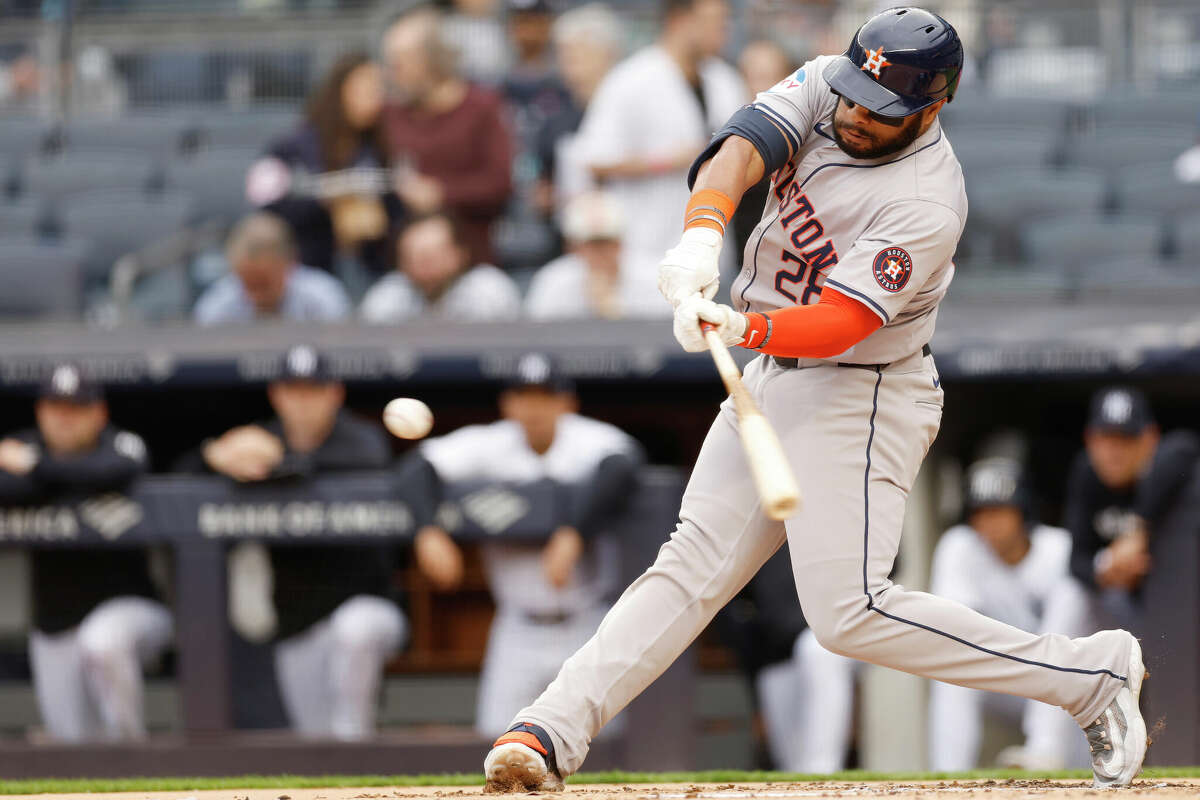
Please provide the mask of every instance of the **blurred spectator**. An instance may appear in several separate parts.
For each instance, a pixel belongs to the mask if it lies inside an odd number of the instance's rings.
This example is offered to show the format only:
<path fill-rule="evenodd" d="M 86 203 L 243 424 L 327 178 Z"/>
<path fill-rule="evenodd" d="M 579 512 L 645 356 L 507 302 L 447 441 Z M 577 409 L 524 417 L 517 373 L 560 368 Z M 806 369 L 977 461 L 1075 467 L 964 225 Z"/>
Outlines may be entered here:
<path fill-rule="evenodd" d="M 781 45 L 771 39 L 756 39 L 747 43 L 741 52 L 738 63 L 741 74 L 752 97 L 771 88 L 786 77 L 798 67 Z M 733 225 L 737 246 L 736 253 L 742 253 L 749 237 L 761 218 L 762 210 L 766 205 L 770 188 L 771 178 L 768 174 L 757 184 L 745 192 L 734 214 Z"/>
<path fill-rule="evenodd" d="M 269 209 L 287 221 L 295 234 L 300 262 L 332 272 L 339 257 L 355 260 L 378 275 L 388 269 L 387 232 L 391 221 L 400 215 L 400 205 L 383 175 L 388 160 L 380 117 L 384 99 L 382 70 L 365 53 L 357 52 L 340 57 L 318 90 L 310 97 L 301 126 L 295 132 L 268 145 L 266 156 L 251 167 L 247 180 L 247 196 L 252 204 Z"/>
<path fill-rule="evenodd" d="M 47 732 L 53 739 L 68 742 L 144 739 L 142 668 L 158 659 L 174 637 L 171 613 L 157 598 L 145 550 L 107 547 L 38 549 L 31 550 L 33 627 L 28 648 L 39 709 Z M 43 386 L 35 407 L 37 427 L 0 440 L 0 499 L 9 504 L 75 503 L 103 493 L 124 491 L 147 467 L 147 451 L 140 436 L 111 426 L 101 387 L 86 376 L 76 364 L 57 365 Z"/>
<path fill-rule="evenodd" d="M 470 426 L 423 443 L 419 451 L 443 481 L 486 480 L 505 483 L 551 480 L 563 486 L 568 510 L 543 545 L 488 541 L 483 547 L 484 566 L 497 611 L 490 631 L 477 704 L 476 729 L 485 736 L 507 729 L 515 715 L 554 679 L 562 662 L 593 634 L 605 612 L 619 575 L 618 542 L 607 537 L 606 525 L 632 491 L 638 448 L 632 439 L 614 426 L 577 415 L 578 402 L 572 385 L 544 355 L 530 354 L 521 359 L 513 381 L 500 397 L 501 420 L 492 424 Z M 454 588 L 462 577 L 462 558 L 446 531 L 427 527 L 414 543 L 418 565 L 439 587 Z"/>
<path fill-rule="evenodd" d="M 385 128 L 392 162 L 397 165 L 396 190 L 407 209 L 418 215 L 445 208 L 461 220 L 473 261 L 494 263 L 489 228 L 505 208 L 511 189 L 512 149 L 499 98 L 491 92 L 470 84 L 460 77 L 453 49 L 444 39 L 440 18 L 431 10 L 419 10 L 400 17 L 384 34 L 383 50 L 395 98 L 384 111 Z"/>
<path fill-rule="evenodd" d="M 735 69 L 718 58 L 726 40 L 729 10 L 726 0 L 663 0 L 663 30 L 657 42 L 628 58 L 609 73 L 596 91 L 580 128 L 580 155 L 596 179 L 604 183 L 622 205 L 628 221 L 621 277 L 623 301 L 630 315 L 666 316 L 671 308 L 655 296 L 657 262 L 674 243 L 688 195 L 686 171 L 711 136 L 746 100 L 745 88 Z"/>
<path fill-rule="evenodd" d="M 508 12 L 508 33 L 516 59 L 506 72 L 502 85 L 506 99 L 515 106 L 520 114 L 544 118 L 567 102 L 566 90 L 559 78 L 552 50 L 552 33 L 554 22 L 554 4 L 549 0 L 507 0 Z"/>
<path fill-rule="evenodd" d="M 933 556 L 930 592 L 959 602 L 987 616 L 1030 632 L 1061 632 L 1047 626 L 1069 574 L 1071 539 L 1069 531 L 1037 523 L 1030 491 L 1019 462 L 1004 458 L 989 458 L 975 463 L 967 471 L 964 503 L 966 522 L 950 529 L 939 540 Z M 1008 749 L 1001 755 L 1002 765 L 1047 770 L 1087 764 L 1087 754 L 1073 732 L 1079 726 L 1062 710 L 1038 702 L 931 681 L 929 704 L 929 737 L 930 768 L 936 771 L 965 771 L 978 766 L 985 711 L 1017 721 L 1025 713 L 1028 750 Z M 1031 714 L 1031 706 L 1041 706 L 1051 713 Z M 1074 742 L 1076 753 L 1068 752 Z"/>
<path fill-rule="evenodd" d="M 1174 163 L 1174 174 L 1179 181 L 1185 183 L 1200 183 L 1200 133 L 1198 133 L 1196 143 L 1177 157 Z M 1197 124 L 1200 126 L 1200 119 Z"/>
<path fill-rule="evenodd" d="M 587 107 L 600 83 L 621 55 L 624 36 L 621 20 L 609 7 L 600 3 L 589 3 L 562 14 L 554 23 L 553 35 L 557 64 L 568 93 L 569 103 L 547 117 L 537 135 L 536 153 L 539 181 L 536 203 L 545 211 L 562 206 L 574 196 L 592 188 L 594 184 L 590 171 L 581 160 L 576 135 Z"/>
<path fill-rule="evenodd" d="M 209 287 L 197 302 L 194 311 L 195 320 L 202 325 L 251 322 L 271 318 L 317 322 L 338 320 L 350 314 L 350 302 L 340 282 L 325 272 L 296 262 L 296 250 L 289 227 L 281 218 L 267 212 L 259 212 L 242 219 L 231 233 L 227 245 L 227 258 L 232 270 Z"/>
<path fill-rule="evenodd" d="M 412 219 L 397 237 L 397 270 L 381 279 L 365 295 L 360 310 L 363 320 L 373 323 L 392 324 L 420 317 L 431 317 L 454 321 L 480 321 L 513 319 L 520 315 L 521 301 L 519 290 L 511 278 L 491 264 L 473 264 L 464 233 L 455 219 L 445 214 L 436 212 Z"/>
<path fill-rule="evenodd" d="M 796 63 L 783 47 L 776 40 L 763 38 L 751 40 L 743 48 L 738 60 L 738 67 L 750 95 L 754 96 L 771 88 L 796 68 Z"/>
<path fill-rule="evenodd" d="M 452 45 L 458 57 L 463 74 L 471 80 L 491 85 L 498 85 L 509 68 L 510 58 L 508 43 L 503 26 L 500 21 L 500 0 L 453 0 L 450 4 L 452 9 L 444 21 L 444 35 L 448 44 Z"/>
<path fill-rule="evenodd" d="M 74 68 L 70 75 L 71 84 L 68 96 L 72 114 L 92 114 L 114 116 L 121 114 L 127 108 L 129 91 L 124 79 L 117 69 L 113 55 L 107 48 L 94 44 L 83 47 L 75 56 Z"/>
<path fill-rule="evenodd" d="M 549 119 L 561 113 L 571 105 L 570 97 L 557 71 L 552 49 L 553 3 L 549 0 L 507 0 L 509 33 L 516 59 L 503 81 L 502 89 L 511 113 L 515 150 L 513 168 L 513 196 L 503 220 L 494 233 L 494 241 L 505 269 L 519 269 L 539 266 L 561 252 L 557 234 L 551 217 L 552 207 L 546 204 L 540 186 L 537 153 L 540 134 Z"/>
<path fill-rule="evenodd" d="M 562 226 L 568 245 L 569 252 L 542 267 L 533 278 L 525 302 L 526 315 L 533 320 L 596 318 L 617 319 L 623 315 L 618 289 L 622 234 L 624 225 L 620 208 L 610 196 L 599 192 L 577 196 L 567 206 L 563 214 Z"/>
<path fill-rule="evenodd" d="M 372 736 L 385 660 L 399 650 L 407 635 L 407 622 L 393 598 L 394 551 L 389 545 L 289 546 L 265 548 L 259 543 L 244 543 L 230 553 L 230 614 L 235 629 L 252 642 L 275 638 L 276 673 L 285 707 L 295 729 L 306 736 L 360 739 Z M 208 442 L 180 466 L 187 471 L 212 471 L 242 482 L 303 480 L 331 472 L 387 468 L 391 452 L 383 433 L 376 427 L 355 419 L 343 409 L 346 388 L 330 374 L 326 359 L 313 348 L 301 344 L 286 353 L 281 377 L 268 385 L 268 397 L 277 417 L 263 424 L 237 427 Z"/>
<path fill-rule="evenodd" d="M 0 65 L 0 111 L 16 113 L 28 113 L 37 110 L 38 102 L 43 80 L 40 68 L 34 55 L 29 52 L 23 52 Z"/>

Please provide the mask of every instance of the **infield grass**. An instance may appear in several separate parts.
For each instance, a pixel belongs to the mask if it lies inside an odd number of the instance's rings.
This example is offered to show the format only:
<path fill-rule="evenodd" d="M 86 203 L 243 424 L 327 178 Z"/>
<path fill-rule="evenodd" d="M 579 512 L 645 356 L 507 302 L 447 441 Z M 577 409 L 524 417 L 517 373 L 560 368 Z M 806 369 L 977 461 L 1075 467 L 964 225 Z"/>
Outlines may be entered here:
<path fill-rule="evenodd" d="M 171 792 L 233 789 L 286 789 L 291 788 L 480 786 L 483 775 L 458 773 L 421 775 L 242 776 L 211 778 L 58 779 L 0 780 L 0 795 L 99 793 L 124 792 Z M 990 769 L 957 773 L 848 771 L 829 775 L 812 775 L 776 772 L 719 770 L 713 771 L 651 773 L 615 771 L 578 773 L 569 779 L 569 783 L 582 784 L 739 783 L 841 781 L 887 781 L 902 782 L 938 780 L 1035 779 L 1090 779 L 1091 771 L 1028 772 L 1017 770 Z M 1200 767 L 1146 768 L 1141 779 L 1172 778 L 1200 778 Z"/>

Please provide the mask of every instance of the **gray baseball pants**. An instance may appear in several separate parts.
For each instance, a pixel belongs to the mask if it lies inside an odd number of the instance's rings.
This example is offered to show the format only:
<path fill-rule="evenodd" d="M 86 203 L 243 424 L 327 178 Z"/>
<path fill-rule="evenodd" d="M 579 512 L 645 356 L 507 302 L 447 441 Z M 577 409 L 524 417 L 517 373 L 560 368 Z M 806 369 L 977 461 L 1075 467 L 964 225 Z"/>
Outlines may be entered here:
<path fill-rule="evenodd" d="M 1081 726 L 1091 723 L 1122 688 L 1130 652 L 1130 633 L 1108 630 L 1083 638 L 1029 633 L 986 617 L 955 602 L 893 584 L 887 577 L 898 549 L 907 495 L 941 422 L 942 393 L 932 356 L 915 355 L 882 367 L 845 367 L 803 359 L 797 368 L 783 368 L 767 357 L 758 358 L 745 370 L 745 384 L 776 429 L 803 493 L 803 508 L 783 524 L 762 514 L 738 438 L 736 415 L 727 400 L 706 439 L 683 498 L 678 525 L 652 566 L 627 589 L 593 636 L 561 669 L 556 679 L 536 701 L 514 718 L 544 726 L 555 743 L 558 765 L 564 776 L 578 771 L 598 730 L 667 668 L 785 540 L 789 542 L 800 605 L 819 642 L 832 652 L 950 683 L 1036 699 L 1066 709 Z"/>

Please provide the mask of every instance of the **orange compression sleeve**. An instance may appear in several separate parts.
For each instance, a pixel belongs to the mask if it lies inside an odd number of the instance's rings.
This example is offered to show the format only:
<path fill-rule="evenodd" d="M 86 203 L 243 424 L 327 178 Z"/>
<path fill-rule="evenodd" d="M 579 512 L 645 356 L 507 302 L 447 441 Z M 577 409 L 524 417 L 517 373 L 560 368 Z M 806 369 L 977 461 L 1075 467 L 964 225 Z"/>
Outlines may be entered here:
<path fill-rule="evenodd" d="M 817 304 L 785 308 L 765 313 L 746 313 L 749 325 L 741 346 L 782 357 L 827 358 L 834 356 L 863 340 L 882 325 L 882 320 L 865 305 L 838 292 L 829 287 L 825 287 Z"/>

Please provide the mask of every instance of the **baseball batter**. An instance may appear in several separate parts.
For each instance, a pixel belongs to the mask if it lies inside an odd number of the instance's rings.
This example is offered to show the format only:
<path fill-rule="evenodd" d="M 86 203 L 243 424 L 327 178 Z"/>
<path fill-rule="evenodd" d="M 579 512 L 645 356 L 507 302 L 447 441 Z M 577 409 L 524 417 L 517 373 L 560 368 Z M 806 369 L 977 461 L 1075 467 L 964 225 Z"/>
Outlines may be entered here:
<path fill-rule="evenodd" d="M 893 584 L 887 578 L 898 548 L 907 495 L 940 423 L 943 392 L 929 347 L 938 306 L 954 274 L 951 260 L 967 214 L 962 172 L 936 115 L 956 91 L 964 54 L 958 36 L 946 20 L 919 8 L 897 8 L 875 15 L 858 30 L 844 56 L 819 56 L 734 115 L 696 162 L 684 236 L 659 266 L 659 288 L 675 307 L 675 336 L 689 352 L 706 349 L 699 322 L 712 322 L 724 341 L 763 353 L 745 371 L 745 384 L 780 436 L 804 498 L 803 509 L 781 524 L 763 515 L 738 439 L 735 411 L 727 401 L 710 430 L 683 498 L 679 524 L 653 564 L 622 596 L 589 642 L 565 663 L 556 679 L 497 742 L 484 763 L 491 790 L 555 789 L 584 762 L 591 736 L 666 668 L 787 537 L 800 603 L 817 640 L 831 652 L 964 686 L 1028 697 L 1065 708 L 1086 732 L 1097 786 L 1127 785 L 1140 768 L 1146 748 L 1145 726 L 1137 706 L 1144 671 L 1138 641 L 1126 631 L 1110 629 L 1085 638 L 1030 633 L 984 616 L 957 603 Z M 767 174 L 774 187 L 761 222 L 747 244 L 743 270 L 731 288 L 738 310 L 710 302 L 717 285 L 717 257 L 726 224 L 743 192 Z"/>

